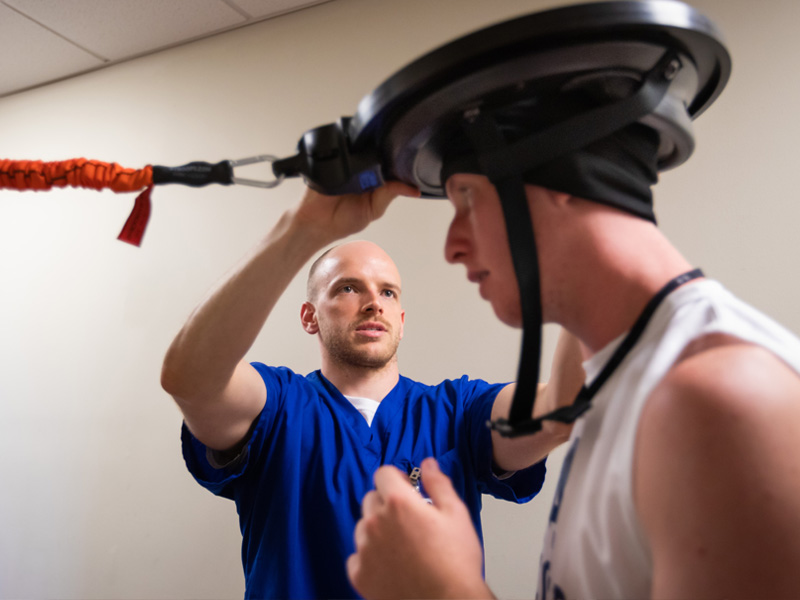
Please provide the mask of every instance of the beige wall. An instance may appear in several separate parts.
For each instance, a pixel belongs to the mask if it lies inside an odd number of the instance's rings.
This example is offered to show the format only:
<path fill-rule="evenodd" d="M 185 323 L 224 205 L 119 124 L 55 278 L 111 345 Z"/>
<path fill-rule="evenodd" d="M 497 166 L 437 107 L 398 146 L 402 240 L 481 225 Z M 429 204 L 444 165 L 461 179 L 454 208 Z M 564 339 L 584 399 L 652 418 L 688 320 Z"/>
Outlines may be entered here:
<path fill-rule="evenodd" d="M 35 194 L 0 191 L 0 598 L 240 598 L 243 588 L 234 504 L 211 496 L 195 484 L 183 467 L 179 443 L 180 414 L 158 385 L 160 362 L 168 343 L 200 297 L 300 195 L 301 183 L 291 180 L 272 192 L 243 187 L 194 189 L 169 185 L 155 189 L 152 220 L 141 250 L 116 241 L 134 196 L 74 190 Z M 134 167 L 242 157 L 261 153 L 290 154 L 303 131 L 354 112 L 360 98 L 407 61 L 450 38 L 493 21 L 559 2 L 454 0 L 336 0 L 331 3 L 53 85 L 0 100 L 0 157 L 53 160 L 84 156 Z M 795 68 L 800 49 L 794 30 L 800 17 L 797 0 L 703 0 L 696 3 L 725 30 L 734 61 L 733 78 L 719 101 L 697 122 L 698 148 L 688 165 L 664 175 L 655 199 L 661 226 L 694 263 L 794 331 L 800 332 L 796 262 L 800 209 L 795 199 L 800 90 Z M 494 381 L 514 378 L 519 334 L 498 323 L 459 269 L 445 264 L 441 250 L 451 208 L 442 201 L 400 200 L 361 236 L 381 243 L 394 256 L 404 277 L 407 324 L 400 359 L 404 374 L 431 383 L 466 373 Z M 522 508 L 488 500 L 485 509 L 488 579 L 502 598 L 532 597 L 538 565 L 537 557 L 561 454 L 555 453 L 548 485 L 540 497 Z M 299 277 L 281 300 L 249 357 L 304 372 L 317 368 L 316 341 L 301 331 L 298 318 L 304 283 Z M 550 354 L 556 331 L 547 329 L 546 353 Z"/>

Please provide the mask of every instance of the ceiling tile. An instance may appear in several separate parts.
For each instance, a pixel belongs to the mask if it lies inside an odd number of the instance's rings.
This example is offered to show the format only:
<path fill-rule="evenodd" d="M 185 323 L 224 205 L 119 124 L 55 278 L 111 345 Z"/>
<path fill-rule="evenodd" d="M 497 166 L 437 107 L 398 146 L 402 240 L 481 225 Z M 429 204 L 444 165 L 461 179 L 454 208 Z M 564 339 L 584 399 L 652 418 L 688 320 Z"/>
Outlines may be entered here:
<path fill-rule="evenodd" d="M 222 0 L 138 0 L 134 2 L 121 2 L 113 0 L 4 0 L 5 4 L 9 5 L 89 51 L 111 60 L 117 60 L 172 45 L 244 23 L 247 19 Z"/>
<path fill-rule="evenodd" d="M 0 96 L 7 93 L 101 66 L 104 62 L 0 3 L 0 75 Z"/>
<path fill-rule="evenodd" d="M 230 3 L 239 7 L 251 17 L 258 18 L 282 14 L 309 6 L 320 4 L 329 0 L 230 0 Z"/>

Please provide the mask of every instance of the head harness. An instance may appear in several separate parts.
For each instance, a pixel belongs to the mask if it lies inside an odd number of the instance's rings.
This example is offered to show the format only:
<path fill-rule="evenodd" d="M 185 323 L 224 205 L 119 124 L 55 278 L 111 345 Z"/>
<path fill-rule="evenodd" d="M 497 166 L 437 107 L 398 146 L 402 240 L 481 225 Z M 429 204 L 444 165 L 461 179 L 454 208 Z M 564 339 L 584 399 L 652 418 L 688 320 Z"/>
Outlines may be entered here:
<path fill-rule="evenodd" d="M 650 189 L 659 172 L 687 161 L 694 147 L 691 124 L 720 94 L 730 75 L 730 59 L 715 25 L 692 7 L 674 0 L 631 0 L 577 5 L 526 15 L 473 32 L 432 51 L 404 67 L 362 99 L 354 116 L 307 132 L 298 144 L 298 154 L 272 164 L 277 176 L 303 176 L 312 188 L 331 194 L 366 190 L 388 180 L 399 180 L 417 186 L 425 197 L 442 197 L 447 176 L 461 171 L 486 175 L 498 190 L 521 296 L 523 337 L 516 393 L 508 419 L 492 425 L 506 436 L 538 432 L 542 419 L 530 419 L 539 375 L 542 319 L 537 257 L 524 183 L 534 183 L 608 205 L 654 221 Z M 589 406 L 587 400 L 544 417 L 571 423 Z"/>

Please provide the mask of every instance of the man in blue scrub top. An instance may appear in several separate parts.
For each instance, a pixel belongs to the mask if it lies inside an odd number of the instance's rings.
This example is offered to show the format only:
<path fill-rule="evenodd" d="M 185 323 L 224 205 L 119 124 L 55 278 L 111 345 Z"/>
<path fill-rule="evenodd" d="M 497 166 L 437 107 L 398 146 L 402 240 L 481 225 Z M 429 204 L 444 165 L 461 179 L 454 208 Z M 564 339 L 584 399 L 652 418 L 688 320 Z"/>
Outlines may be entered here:
<path fill-rule="evenodd" d="M 281 294 L 306 262 L 331 243 L 359 231 L 384 213 L 390 201 L 398 195 L 417 196 L 416 189 L 394 182 L 367 195 L 330 198 L 308 189 L 302 201 L 285 214 L 238 268 L 199 305 L 171 345 L 163 364 L 162 383 L 184 413 L 183 452 L 189 471 L 207 490 L 236 502 L 243 539 L 242 552 L 247 598 L 358 598 L 346 576 L 345 561 L 354 550 L 353 534 L 363 496 L 373 487 L 372 474 L 383 464 L 395 465 L 415 480 L 423 457 L 434 456 L 453 481 L 480 536 L 481 493 L 517 502 L 529 501 L 540 489 L 545 471 L 543 460 L 550 450 L 568 437 L 568 427 L 554 423 L 541 435 L 514 439 L 502 438 L 485 427 L 486 420 L 507 414 L 514 388 L 464 377 L 429 387 L 399 375 L 396 351 L 404 330 L 400 276 L 389 256 L 371 242 L 354 242 L 332 248 L 312 265 L 307 298 L 300 312 L 305 332 L 319 336 L 322 368 L 306 376 L 243 360 Z M 576 346 L 566 337 L 561 340 L 549 386 L 545 386 L 536 412 L 571 402 L 583 379 Z"/>

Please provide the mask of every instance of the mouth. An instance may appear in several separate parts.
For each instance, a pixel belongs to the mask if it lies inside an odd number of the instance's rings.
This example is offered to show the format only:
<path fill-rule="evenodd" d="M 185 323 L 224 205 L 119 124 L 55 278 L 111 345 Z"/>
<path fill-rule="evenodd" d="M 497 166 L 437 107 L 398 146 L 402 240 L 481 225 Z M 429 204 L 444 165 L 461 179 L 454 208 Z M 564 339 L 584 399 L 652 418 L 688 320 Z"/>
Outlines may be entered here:
<path fill-rule="evenodd" d="M 483 285 L 489 275 L 489 272 L 485 270 L 481 271 L 468 271 L 467 277 L 470 282 L 475 283 L 479 285 L 479 294 L 484 300 L 488 300 L 488 292 L 485 285 Z"/>
<path fill-rule="evenodd" d="M 488 271 L 468 271 L 467 276 L 468 280 L 473 283 L 478 283 L 478 284 L 482 283 L 484 279 L 489 275 Z"/>
<path fill-rule="evenodd" d="M 372 337 L 376 337 L 379 336 L 387 331 L 387 327 L 378 322 L 370 321 L 359 324 L 354 330 L 360 334 Z"/>

